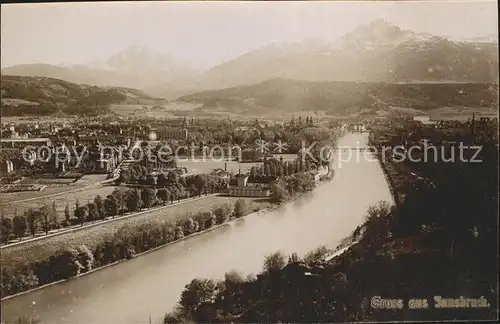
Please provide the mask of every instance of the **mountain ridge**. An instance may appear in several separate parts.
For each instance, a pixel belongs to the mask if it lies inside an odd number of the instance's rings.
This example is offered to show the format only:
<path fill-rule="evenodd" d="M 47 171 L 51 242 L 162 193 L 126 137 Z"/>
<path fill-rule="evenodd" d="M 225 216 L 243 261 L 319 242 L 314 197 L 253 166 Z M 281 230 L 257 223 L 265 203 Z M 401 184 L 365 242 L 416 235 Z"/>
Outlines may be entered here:
<path fill-rule="evenodd" d="M 35 115 L 49 115 L 60 112 L 71 114 L 96 114 L 108 112 L 109 105 L 123 103 L 146 104 L 161 104 L 166 103 L 166 100 L 161 98 L 155 98 L 139 90 L 130 88 L 120 87 L 99 87 L 91 85 L 73 83 L 58 79 L 43 77 L 30 77 L 3 75 L 1 77 L 1 107 L 3 116 Z"/>
<path fill-rule="evenodd" d="M 276 78 L 256 84 L 239 86 L 217 90 L 210 90 L 179 97 L 176 101 L 201 104 L 201 109 L 207 111 L 224 111 L 242 114 L 253 113 L 320 111 L 333 114 L 358 113 L 366 110 L 375 111 L 392 107 L 410 108 L 424 111 L 444 107 L 458 107 L 474 106 L 489 108 L 498 106 L 497 93 L 498 85 L 478 82 L 428 83 L 352 82 L 346 81 L 310 81 Z"/>
<path fill-rule="evenodd" d="M 252 53 L 259 53 L 259 57 L 253 56 L 251 52 L 230 61 L 214 67 L 204 74 L 206 84 L 216 85 L 220 88 L 236 85 L 252 84 L 276 77 L 314 81 L 349 81 L 372 82 L 425 81 L 466 81 L 483 82 L 497 79 L 498 64 L 497 45 L 488 43 L 453 42 L 444 37 L 404 30 L 383 20 L 379 20 L 359 26 L 335 42 L 327 44 L 321 48 L 313 48 L 308 52 L 283 55 L 277 58 L 270 54 L 267 59 L 263 59 L 266 48 L 262 48 Z"/>
<path fill-rule="evenodd" d="M 178 96 L 198 91 L 259 83 L 268 79 L 279 78 L 314 81 L 393 82 L 412 82 L 416 81 L 429 82 L 481 82 L 498 81 L 498 44 L 486 40 L 492 40 L 490 36 L 480 39 L 465 41 L 456 41 L 449 38 L 406 30 L 383 20 L 376 20 L 367 24 L 361 25 L 334 42 L 310 39 L 300 42 L 287 42 L 275 43 L 255 49 L 235 58 L 212 67 L 202 73 L 191 68 L 189 64 L 178 61 L 169 54 L 156 53 L 139 46 L 132 46 L 111 56 L 108 60 L 87 65 L 77 65 L 66 67 L 43 64 L 19 65 L 2 69 L 3 74 L 52 77 L 78 83 L 130 87 L 140 89 L 154 95 L 172 99 Z"/>

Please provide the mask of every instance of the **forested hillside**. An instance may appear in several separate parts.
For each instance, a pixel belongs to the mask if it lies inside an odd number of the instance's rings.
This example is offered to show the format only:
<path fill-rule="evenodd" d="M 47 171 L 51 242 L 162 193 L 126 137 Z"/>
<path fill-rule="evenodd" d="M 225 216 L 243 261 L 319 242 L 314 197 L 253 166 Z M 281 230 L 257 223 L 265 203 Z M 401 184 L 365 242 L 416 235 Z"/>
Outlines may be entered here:
<path fill-rule="evenodd" d="M 495 107 L 497 102 L 497 85 L 486 83 L 373 83 L 351 82 L 313 82 L 282 79 L 273 79 L 256 85 L 242 86 L 218 90 L 202 92 L 180 97 L 177 101 L 202 103 L 204 109 L 215 109 L 239 112 L 274 111 L 325 111 L 333 113 L 339 113 L 354 112 L 369 108 L 378 108 L 392 106 L 418 109 L 423 111 L 443 107 L 467 106 L 480 107 Z"/>
<path fill-rule="evenodd" d="M 62 112 L 68 114 L 91 114 L 106 113 L 110 105 L 124 102 L 150 104 L 167 103 L 164 99 L 151 97 L 143 92 L 135 89 L 110 87 L 100 87 L 73 83 L 57 79 L 41 77 L 31 77 L 11 76 L 3 75 L 1 85 L 2 111 L 2 115 L 7 116 L 36 115 L 49 115 L 55 113 Z"/>

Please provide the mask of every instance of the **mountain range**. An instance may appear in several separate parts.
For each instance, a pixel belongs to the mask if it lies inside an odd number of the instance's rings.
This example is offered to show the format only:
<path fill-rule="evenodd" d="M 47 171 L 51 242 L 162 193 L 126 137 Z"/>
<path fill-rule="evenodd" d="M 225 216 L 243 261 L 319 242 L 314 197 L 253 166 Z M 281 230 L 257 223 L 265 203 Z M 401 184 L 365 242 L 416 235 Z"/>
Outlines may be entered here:
<path fill-rule="evenodd" d="M 186 63 L 179 61 L 168 55 L 161 54 L 152 52 L 142 47 L 136 46 L 132 46 L 112 56 L 107 60 L 102 62 L 92 62 L 86 65 L 61 65 L 39 64 L 24 64 L 7 67 L 1 70 L 3 75 L 33 76 L 46 77 L 65 80 L 69 82 L 101 86 L 112 86 L 136 88 L 146 90 L 160 84 L 194 78 L 198 73 Z"/>
<path fill-rule="evenodd" d="M 494 43 L 474 42 L 456 42 L 440 37 L 403 30 L 384 21 L 377 20 L 367 25 L 361 26 L 334 43 L 313 42 L 308 47 L 304 43 L 290 44 L 277 44 L 251 52 L 233 60 L 212 68 L 203 75 L 205 83 L 216 88 L 261 82 L 276 77 L 290 79 L 314 81 L 394 82 L 451 81 L 465 81 L 484 82 L 497 78 L 498 64 L 498 45 Z"/>
<path fill-rule="evenodd" d="M 308 40 L 296 43 L 277 43 L 251 51 L 241 56 L 213 67 L 204 72 L 196 71 L 187 64 L 176 59 L 169 55 L 154 53 L 141 47 L 133 46 L 114 55 L 104 62 L 94 62 L 86 65 L 66 66 L 58 66 L 45 64 L 32 64 L 16 65 L 2 69 L 2 74 L 26 76 L 41 76 L 61 79 L 72 82 L 103 86 L 133 87 L 154 95 L 172 99 L 178 96 L 204 90 L 221 89 L 234 86 L 255 84 L 276 78 L 310 81 L 332 81 L 405 83 L 424 82 L 496 82 L 498 78 L 498 44 L 488 37 L 466 41 L 459 41 L 403 29 L 382 20 L 378 20 L 358 27 L 335 42 L 326 42 L 319 40 Z"/>

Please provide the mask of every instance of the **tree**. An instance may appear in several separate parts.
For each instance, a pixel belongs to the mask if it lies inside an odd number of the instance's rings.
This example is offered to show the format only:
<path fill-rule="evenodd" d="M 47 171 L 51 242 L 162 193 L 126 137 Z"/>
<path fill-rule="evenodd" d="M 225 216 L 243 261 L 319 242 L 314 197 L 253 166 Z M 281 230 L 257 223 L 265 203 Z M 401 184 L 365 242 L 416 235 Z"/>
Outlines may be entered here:
<path fill-rule="evenodd" d="M 196 224 L 192 217 L 188 217 L 182 222 L 182 226 L 184 235 L 189 235 L 197 231 L 198 228 L 197 223 Z"/>
<path fill-rule="evenodd" d="M 192 311 L 196 311 L 199 306 L 205 303 L 214 303 L 217 290 L 217 285 L 215 281 L 208 279 L 193 279 L 185 288 L 181 295 L 180 301 L 180 305 L 186 310 Z"/>
<path fill-rule="evenodd" d="M 237 218 L 239 218 L 243 216 L 247 213 L 247 205 L 246 201 L 242 199 L 238 199 L 235 204 L 234 212 L 234 216 Z"/>
<path fill-rule="evenodd" d="M 131 174 L 129 170 L 125 170 L 123 169 L 121 170 L 120 171 L 120 175 L 117 181 L 118 184 L 125 183 L 129 183 L 131 180 Z"/>
<path fill-rule="evenodd" d="M 106 215 L 104 204 L 102 197 L 99 195 L 97 195 L 94 200 L 94 203 L 96 207 L 97 211 L 97 218 L 100 219 L 104 219 Z"/>
<path fill-rule="evenodd" d="M 217 224 L 221 224 L 225 222 L 230 218 L 232 211 L 232 207 L 227 203 L 226 203 L 221 206 L 217 207 L 213 212 L 216 218 L 216 222 Z"/>
<path fill-rule="evenodd" d="M 286 184 L 281 179 L 271 184 L 271 188 L 270 189 L 272 198 L 278 202 L 282 202 L 286 201 L 289 197 L 288 192 L 286 189 Z"/>
<path fill-rule="evenodd" d="M 287 164 L 288 170 L 287 174 L 290 176 L 296 173 L 295 165 L 296 164 L 292 162 L 291 164 L 290 162 Z"/>
<path fill-rule="evenodd" d="M 176 226 L 174 230 L 174 236 L 175 240 L 178 240 L 184 237 L 184 234 L 182 226 Z"/>
<path fill-rule="evenodd" d="M 155 190 L 152 188 L 146 188 L 141 191 L 141 199 L 145 207 L 149 209 L 150 208 L 156 203 L 156 199 L 157 199 Z"/>
<path fill-rule="evenodd" d="M 104 201 L 103 206 L 105 213 L 105 215 L 114 217 L 114 216 L 118 215 L 119 212 L 118 207 L 118 203 L 117 199 L 114 195 L 110 194 L 112 195 L 108 195 Z"/>
<path fill-rule="evenodd" d="M 77 218 L 82 225 L 84 223 L 81 220 L 82 217 L 81 212 L 81 207 L 79 203 L 79 200 L 77 199 L 75 204 L 74 213 L 75 218 Z"/>
<path fill-rule="evenodd" d="M 289 257 L 288 262 L 289 264 L 292 263 L 300 262 L 301 260 L 297 253 L 292 253 Z"/>
<path fill-rule="evenodd" d="M 277 165 L 277 174 L 279 177 L 283 177 L 281 176 L 285 175 L 284 164 L 283 158 L 281 155 L 280 160 Z"/>
<path fill-rule="evenodd" d="M 78 275 L 84 267 L 80 263 L 78 259 L 79 253 L 76 249 L 72 248 L 67 248 L 57 253 L 53 261 L 54 267 L 57 271 L 56 277 L 58 277 L 62 279 L 66 279 Z M 85 206 L 80 208 L 86 208 Z"/>
<path fill-rule="evenodd" d="M 172 187 L 169 188 L 170 196 L 171 203 L 172 203 L 176 200 L 177 200 L 179 193 L 179 191 L 177 187 L 172 186 Z"/>
<path fill-rule="evenodd" d="M 167 177 L 165 173 L 160 173 L 157 178 L 157 182 L 158 186 L 164 187 L 168 185 L 168 181 Z"/>
<path fill-rule="evenodd" d="M 290 170 L 288 161 L 285 161 L 283 164 L 283 175 L 286 176 L 291 175 L 289 174 L 289 170 Z"/>
<path fill-rule="evenodd" d="M 77 207 L 75 207 L 75 216 L 78 220 L 81 226 L 83 226 L 84 222 L 87 220 L 88 220 L 89 213 L 88 206 L 81 206 L 81 207 L 77 205 Z M 78 202 L 77 203 L 78 205 Z"/>
<path fill-rule="evenodd" d="M 279 251 L 266 256 L 264 263 L 264 271 L 267 272 L 271 272 L 275 271 L 280 270 L 286 265 L 286 258 L 283 252 Z"/>
<path fill-rule="evenodd" d="M 224 278 L 223 285 L 223 289 L 226 294 L 233 295 L 237 293 L 240 286 L 245 283 L 245 279 L 241 276 L 241 274 L 234 270 L 225 273 Z"/>
<path fill-rule="evenodd" d="M 138 183 L 139 177 L 136 173 L 131 173 L 130 176 L 129 182 L 134 184 L 137 183 Z"/>
<path fill-rule="evenodd" d="M 31 209 L 30 208 L 27 212 L 27 217 L 26 217 L 28 224 L 28 228 L 32 236 L 35 237 L 36 232 L 38 228 L 38 216 L 36 212 Z"/>
<path fill-rule="evenodd" d="M 116 216 L 117 214 L 121 212 L 123 216 L 126 206 L 126 199 L 129 193 L 129 191 L 127 191 L 123 188 L 117 188 L 111 194 L 115 199 L 118 207 Z"/>
<path fill-rule="evenodd" d="M 138 211 L 142 207 L 142 203 L 140 191 L 138 190 L 132 190 L 127 196 L 126 203 L 128 211 L 131 212 Z"/>
<path fill-rule="evenodd" d="M 199 195 L 201 196 L 204 190 L 207 183 L 207 179 L 206 175 L 199 174 L 195 176 L 194 181 L 194 185 L 196 188 Z"/>
<path fill-rule="evenodd" d="M 168 202 L 170 197 L 169 196 L 170 194 L 167 188 L 162 188 L 157 191 L 158 198 L 160 198 L 161 199 L 164 205 Z"/>
<path fill-rule="evenodd" d="M 145 184 L 150 185 L 155 185 L 157 184 L 157 180 L 155 176 L 153 174 L 149 173 L 149 175 L 148 173 L 145 180 Z"/>
<path fill-rule="evenodd" d="M 15 275 L 13 279 L 11 284 L 15 292 L 20 292 L 28 290 L 34 288 L 39 285 L 38 278 L 38 277 L 32 273 L 26 275 L 25 274 L 21 274 Z"/>
<path fill-rule="evenodd" d="M 99 216 L 96 204 L 92 202 L 90 202 L 87 204 L 88 212 L 88 220 L 89 220 L 93 223 L 95 220 L 99 218 Z"/>
<path fill-rule="evenodd" d="M 68 226 L 70 223 L 70 219 L 71 217 L 69 209 L 69 205 L 67 204 L 66 204 L 64 212 L 66 223 Z"/>
<path fill-rule="evenodd" d="M 42 227 L 42 230 L 44 230 L 46 234 L 47 236 L 48 234 L 48 233 L 51 228 L 51 223 L 50 219 L 51 211 L 47 206 L 44 206 L 39 210 L 41 223 Z"/>
<path fill-rule="evenodd" d="M 54 201 L 52 205 L 52 208 L 50 212 L 50 221 L 49 219 L 50 224 L 50 228 L 59 228 L 58 215 L 56 206 L 56 202 Z"/>
<path fill-rule="evenodd" d="M 204 228 L 207 229 L 213 227 L 216 223 L 216 218 L 213 212 L 212 211 L 208 211 L 203 213 L 204 224 Z"/>
<path fill-rule="evenodd" d="M 262 139 L 263 140 L 268 143 L 274 141 L 275 138 L 275 134 L 272 132 L 268 130 L 264 130 L 261 135 Z"/>
<path fill-rule="evenodd" d="M 325 246 L 322 246 L 306 254 L 304 258 L 304 262 L 310 265 L 324 261 L 326 257 L 327 257 L 334 251 L 332 251 Z"/>
<path fill-rule="evenodd" d="M 167 178 L 169 185 L 169 187 L 174 187 L 179 188 L 179 177 L 178 173 L 174 171 L 169 171 L 171 172 L 168 172 Z"/>
<path fill-rule="evenodd" d="M 91 250 L 85 245 L 81 245 L 76 248 L 78 254 L 77 259 L 82 266 L 82 272 L 86 272 L 92 270 L 92 269 L 95 265 L 95 261 L 94 256 Z"/>
<path fill-rule="evenodd" d="M 361 241 L 368 246 L 377 247 L 384 243 L 387 238 L 389 234 L 391 209 L 389 203 L 384 201 L 380 201 L 376 206 L 370 206 L 368 209 L 367 214 L 365 218 L 364 229 Z"/>
<path fill-rule="evenodd" d="M 192 185 L 191 183 L 187 189 L 187 193 L 188 192 L 190 196 L 195 196 L 199 194 L 198 190 L 197 190 L 195 185 L 192 182 Z"/>
<path fill-rule="evenodd" d="M 1 228 L 1 236 L 2 242 L 8 242 L 10 235 L 14 232 L 15 234 L 15 222 L 13 225 L 13 221 L 9 218 L 4 218 L 2 213 Z M 14 221 L 15 219 L 20 216 L 18 216 L 14 217 Z"/>
<path fill-rule="evenodd" d="M 17 238 L 18 237 L 20 241 L 25 234 L 27 229 L 27 221 L 25 216 L 16 216 L 13 220 L 13 231 Z"/>

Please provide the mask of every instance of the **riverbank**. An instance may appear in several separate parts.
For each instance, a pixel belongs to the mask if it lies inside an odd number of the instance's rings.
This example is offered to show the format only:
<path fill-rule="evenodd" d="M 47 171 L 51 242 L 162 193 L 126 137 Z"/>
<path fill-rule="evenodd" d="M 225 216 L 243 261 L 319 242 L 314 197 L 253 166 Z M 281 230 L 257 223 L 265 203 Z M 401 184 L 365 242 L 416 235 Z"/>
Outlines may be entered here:
<path fill-rule="evenodd" d="M 332 181 L 320 183 L 315 189 L 288 203 L 282 204 L 280 208 L 240 220 L 217 230 L 194 236 L 177 244 L 170 245 L 124 263 L 109 268 L 105 271 L 95 271 L 92 276 L 84 276 L 76 280 L 72 280 L 2 302 L 2 311 L 5 321 L 14 321 L 23 315 L 39 319 L 45 323 L 63 324 L 68 323 L 146 323 L 150 317 L 152 323 L 162 323 L 165 312 L 175 307 L 186 284 L 197 278 L 223 279 L 226 272 L 233 270 L 243 275 L 260 273 L 266 255 L 279 251 L 287 255 L 295 254 L 305 255 L 323 245 L 333 248 L 352 232 L 363 221 L 367 208 L 381 200 L 391 200 L 390 194 L 378 163 L 372 159 L 345 162 L 341 168 L 335 168 L 335 176 Z M 339 144 L 349 148 L 365 140 L 365 134 L 346 136 Z M 125 232 L 121 239 L 129 237 L 131 242 L 142 242 L 140 233 Z M 124 245 L 115 246 L 110 239 L 107 251 L 111 251 Z"/>
<path fill-rule="evenodd" d="M 48 239 L 52 237 L 68 234 L 88 229 L 92 227 L 99 226 L 113 222 L 122 221 L 127 218 L 136 217 L 144 214 L 153 212 L 183 204 L 220 195 L 218 194 L 209 194 L 204 196 L 199 197 L 187 198 L 187 199 L 178 201 L 169 205 L 164 205 L 141 211 L 128 214 L 129 215 L 117 216 L 113 217 L 102 220 L 97 220 L 92 223 L 81 225 L 77 224 L 60 230 L 51 230 L 52 233 L 35 237 L 25 236 L 27 239 L 19 241 L 15 241 L 11 243 L 1 245 L 0 249 L 4 249 L 6 250 L 13 247 L 24 244 L 28 244 L 36 241 Z"/>
<path fill-rule="evenodd" d="M 216 225 L 208 229 L 203 230 L 183 237 L 175 241 L 171 242 L 165 244 L 137 254 L 135 254 L 133 258 L 136 258 L 153 252 L 171 245 L 177 244 L 181 242 L 194 237 L 200 235 L 213 231 L 222 227 L 229 226 L 230 224 L 235 222 L 246 217 L 263 213 L 279 207 L 279 204 L 274 208 L 265 208 L 261 210 L 248 214 L 239 218 L 235 218 L 228 221 L 222 224 Z M 34 292 L 52 286 L 65 282 L 76 280 L 81 277 L 89 275 L 96 272 L 104 270 L 122 263 L 127 261 L 130 259 L 123 259 L 91 270 L 77 275 L 68 279 L 64 279 L 60 280 L 37 287 L 26 291 L 11 295 L 1 298 L 0 301 L 4 301 Z"/>
<path fill-rule="evenodd" d="M 94 226 L 85 227 L 72 232 L 64 232 L 59 235 L 57 235 L 19 245 L 7 245 L 1 252 L 2 268 L 14 271 L 18 271 L 29 265 L 37 262 L 40 263 L 61 251 L 70 247 L 75 248 L 82 245 L 87 246 L 90 250 L 94 251 L 98 245 L 110 239 L 117 233 L 126 229 L 136 228 L 157 222 L 180 222 L 197 213 L 207 212 L 215 209 L 227 203 L 233 206 L 239 198 L 214 195 L 212 196 L 197 198 L 177 204 L 162 206 L 157 208 L 112 219 L 108 222 L 95 223 Z M 243 198 L 250 210 L 266 204 L 267 202 L 259 198 Z"/>
<path fill-rule="evenodd" d="M 185 297 L 198 291 L 197 283 L 213 280 L 210 276 L 199 277 L 183 290 L 177 310 L 189 308 L 189 312 L 177 311 L 166 315 L 165 323 L 210 322 L 256 323 L 262 322 L 324 322 L 401 321 L 411 319 L 415 321 L 444 320 L 494 320 L 497 316 L 497 274 L 495 270 L 497 250 L 495 226 L 497 215 L 495 163 L 488 164 L 490 172 L 485 172 L 485 167 L 472 164 L 458 166 L 460 173 L 451 165 L 442 164 L 442 169 L 426 169 L 430 175 L 439 176 L 445 175 L 446 182 L 440 183 L 431 178 L 438 187 L 417 187 L 415 191 L 410 190 L 412 182 L 417 178 L 411 164 L 399 163 L 391 159 L 384 161 L 379 157 L 377 165 L 381 172 L 378 177 L 379 187 L 384 181 L 397 205 L 393 208 L 384 203 L 368 211 L 368 216 L 345 244 L 327 258 L 327 264 L 315 264 L 295 258 L 287 263 L 286 254 L 275 254 L 260 273 L 247 279 L 226 276 L 222 288 L 213 290 L 210 302 L 193 302 Z M 394 312 L 369 310 L 365 307 L 367 299 L 378 295 L 401 299 L 402 309 Z M 451 304 L 447 306 L 438 305 L 437 296 L 460 296 L 465 290 L 473 298 L 481 297 L 476 306 L 459 309 Z M 354 199 L 352 187 L 346 186 L 347 200 Z M 306 238 L 307 229 L 305 228 L 294 237 Z M 421 303 L 429 306 L 419 312 Z M 402 195 L 403 191 L 408 195 L 405 202 Z"/>
<path fill-rule="evenodd" d="M 275 203 L 270 206 L 263 207 L 257 211 L 255 211 L 255 207 L 251 208 L 247 206 L 249 214 L 239 217 L 234 217 L 223 223 L 215 225 L 209 228 L 184 236 L 174 241 L 169 242 L 139 253 L 133 255 L 133 259 L 146 254 L 182 241 L 211 231 L 221 227 L 226 226 L 238 220 L 254 215 L 267 213 L 291 203 L 300 197 L 305 193 L 301 193 L 295 195 L 286 201 L 281 203 Z M 29 290 L 4 297 L 0 300 L 5 300 L 17 297 L 55 285 L 60 283 L 69 281 L 107 268 L 119 264 L 128 260 L 128 257 L 120 260 L 101 266 L 67 279 L 58 280 Z M 324 180 L 317 185 L 325 184 Z M 138 216 L 133 214 L 129 215 L 127 217 Z M 149 213 L 155 211 L 146 211 L 143 213 Z M 164 206 L 167 207 L 176 207 L 174 206 Z M 210 198 L 208 197 L 200 197 L 203 198 Z"/>
<path fill-rule="evenodd" d="M 383 157 L 381 154 L 377 154 L 377 159 L 384 176 L 385 179 L 387 183 L 388 188 L 390 192 L 394 203 L 397 205 L 399 204 L 399 199 L 397 199 L 397 195 L 396 195 L 394 182 L 392 178 L 389 174 L 386 164 L 383 161 Z"/>

